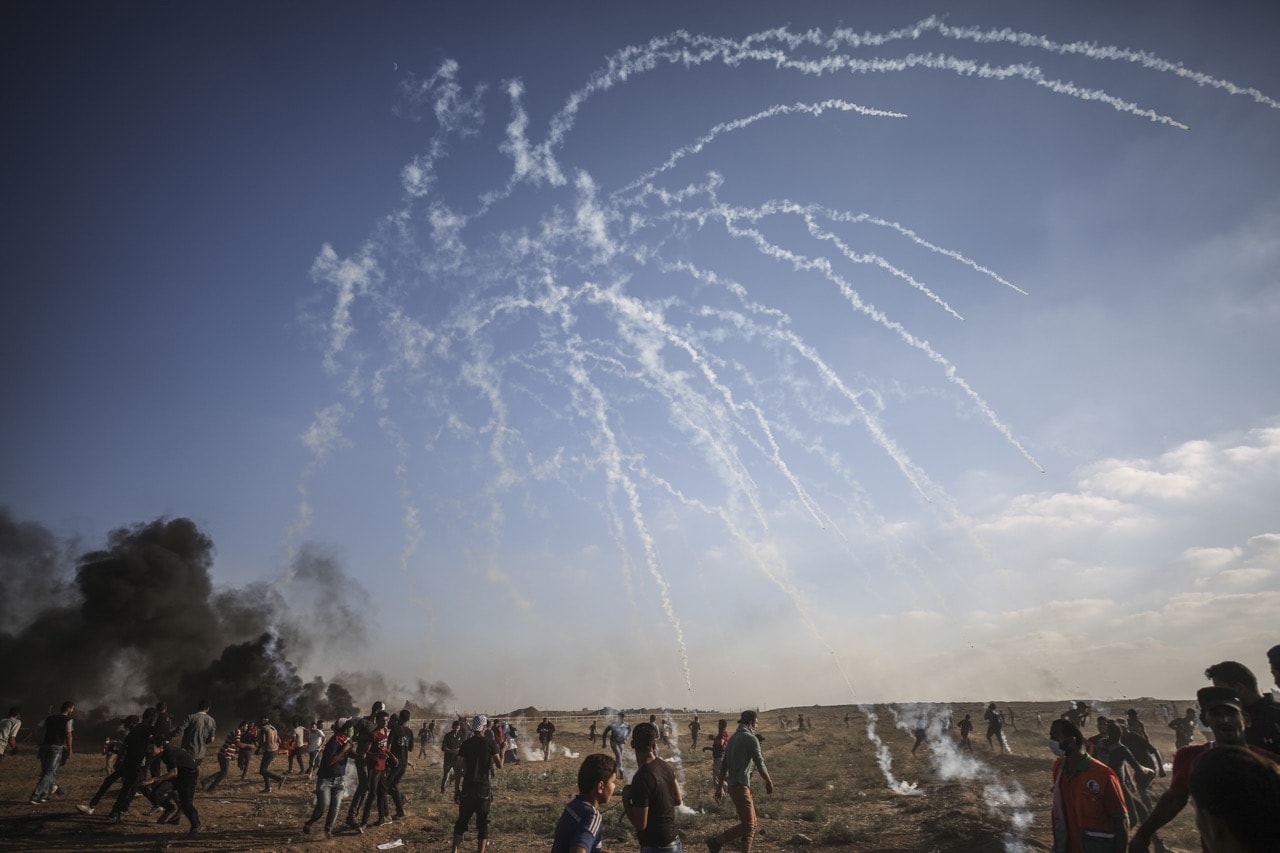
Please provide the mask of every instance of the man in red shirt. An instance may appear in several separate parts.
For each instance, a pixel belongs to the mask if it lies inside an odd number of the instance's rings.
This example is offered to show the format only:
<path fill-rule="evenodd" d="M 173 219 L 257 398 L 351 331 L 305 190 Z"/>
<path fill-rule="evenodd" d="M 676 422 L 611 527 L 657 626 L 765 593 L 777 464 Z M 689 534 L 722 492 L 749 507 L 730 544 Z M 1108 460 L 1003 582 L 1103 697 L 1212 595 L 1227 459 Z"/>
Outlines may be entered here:
<path fill-rule="evenodd" d="M 389 714 L 386 710 L 378 710 L 375 714 L 375 728 L 371 733 L 364 759 L 368 773 L 369 785 L 369 792 L 364 804 L 361 826 L 367 826 L 372 808 L 376 800 L 379 816 L 373 826 L 382 826 L 388 822 L 388 769 L 399 761 L 392 752 L 390 743 Z"/>
<path fill-rule="evenodd" d="M 1125 853 L 1128 837 L 1128 820 L 1124 797 L 1118 778 L 1111 768 L 1087 754 L 1085 737 L 1076 725 L 1064 719 L 1052 721 L 1049 732 L 1050 748 L 1059 757 L 1053 768 L 1053 804 L 1052 817 L 1055 853 Z"/>
<path fill-rule="evenodd" d="M 1184 747 L 1175 753 L 1169 789 L 1162 795 L 1149 817 L 1138 828 L 1129 844 L 1129 853 L 1147 853 L 1153 834 L 1179 814 L 1190 798 L 1190 775 L 1193 764 L 1205 751 L 1217 746 L 1245 746 L 1245 719 L 1240 698 L 1228 687 L 1206 687 L 1197 692 L 1201 721 L 1213 731 L 1214 742 Z M 1280 761 L 1280 757 L 1259 747 L 1249 746 L 1255 753 L 1272 761 Z M 1202 849 L 1208 851 L 1202 840 Z"/>

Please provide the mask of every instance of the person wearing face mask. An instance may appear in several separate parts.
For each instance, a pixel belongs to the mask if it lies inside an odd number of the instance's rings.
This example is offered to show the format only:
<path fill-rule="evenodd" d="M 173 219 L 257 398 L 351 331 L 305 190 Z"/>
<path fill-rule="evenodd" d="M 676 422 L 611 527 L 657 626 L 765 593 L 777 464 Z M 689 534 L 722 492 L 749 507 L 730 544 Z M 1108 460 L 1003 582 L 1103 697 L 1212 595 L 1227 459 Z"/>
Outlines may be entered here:
<path fill-rule="evenodd" d="M 1176 817 L 1186 805 L 1190 797 L 1190 778 L 1193 765 L 1207 750 L 1220 746 L 1246 746 L 1245 721 L 1241 700 L 1230 687 L 1205 687 L 1197 692 L 1197 700 L 1201 708 L 1200 717 L 1203 724 L 1210 728 L 1214 738 L 1213 742 L 1184 747 L 1175 753 L 1169 788 L 1157 802 L 1151 814 L 1138 828 L 1129 844 L 1129 853 L 1146 853 L 1154 833 Z M 1280 757 L 1260 747 L 1249 745 L 1249 749 L 1269 761 L 1280 762 Z M 1202 838 L 1202 847 L 1207 853 L 1210 849 Z"/>
<path fill-rule="evenodd" d="M 1053 799 L 1052 820 L 1054 840 L 1053 853 L 1124 853 L 1128 839 L 1128 818 L 1124 796 L 1118 777 L 1107 765 L 1087 754 L 1085 737 L 1075 724 L 1059 718 L 1051 723 L 1049 731 L 1049 747 L 1058 758 L 1053 767 Z"/>

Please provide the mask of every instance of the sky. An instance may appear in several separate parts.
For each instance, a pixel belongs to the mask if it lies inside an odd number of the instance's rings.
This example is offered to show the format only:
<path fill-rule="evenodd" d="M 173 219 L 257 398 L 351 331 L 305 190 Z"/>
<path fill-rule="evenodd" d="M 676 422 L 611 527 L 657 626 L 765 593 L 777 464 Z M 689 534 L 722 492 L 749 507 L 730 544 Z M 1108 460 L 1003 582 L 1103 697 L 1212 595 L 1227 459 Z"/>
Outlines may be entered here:
<path fill-rule="evenodd" d="M 908 2 L 690 3 L 9 3 L 3 12 L 3 276 L 0 507 L 90 549 L 120 526 L 186 516 L 215 542 L 214 582 L 228 589 L 264 581 L 302 599 L 299 553 L 329 554 L 368 596 L 366 643 L 332 643 L 301 663 L 304 676 L 377 669 L 393 679 L 445 681 L 463 708 L 701 707 L 1193 695 L 1208 663 L 1238 658 L 1264 678 L 1280 600 L 1280 156 L 1280 9 L 1270 2 Z"/>

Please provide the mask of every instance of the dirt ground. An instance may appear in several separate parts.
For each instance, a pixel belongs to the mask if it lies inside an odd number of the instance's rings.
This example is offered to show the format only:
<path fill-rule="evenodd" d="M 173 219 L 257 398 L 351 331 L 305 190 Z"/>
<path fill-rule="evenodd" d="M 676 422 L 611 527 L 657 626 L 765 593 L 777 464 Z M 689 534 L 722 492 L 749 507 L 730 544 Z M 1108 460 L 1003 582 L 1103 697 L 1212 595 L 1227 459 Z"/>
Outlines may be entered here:
<path fill-rule="evenodd" d="M 1046 742 L 1047 723 L 1068 707 L 1066 700 L 1054 703 L 1012 703 L 1016 727 L 1006 728 L 1013 755 L 988 750 L 978 702 L 952 705 L 954 720 L 969 712 L 978 723 L 972 736 L 982 778 L 944 778 L 926 745 L 912 757 L 913 736 L 895 727 L 889 708 L 877 705 L 877 733 L 891 753 L 894 777 L 917 785 L 918 795 L 901 795 L 888 789 L 862 712 L 851 706 L 774 709 L 760 713 L 765 757 L 776 786 L 772 796 L 754 785 L 760 822 L 755 851 L 834 849 L 859 853 L 995 853 L 1006 850 L 1049 851 L 1050 768 L 1053 761 Z M 439 752 L 415 760 L 401 787 L 407 793 L 407 819 L 357 835 L 347 831 L 327 840 L 322 832 L 303 835 L 302 824 L 310 812 L 312 786 L 296 774 L 272 794 L 260 794 L 261 780 L 233 775 L 212 795 L 198 794 L 196 802 L 205 829 L 196 840 L 183 839 L 187 826 L 158 826 L 142 814 L 148 804 L 138 799 L 122 824 L 107 823 L 112 794 L 92 817 L 79 813 L 74 806 L 87 801 L 103 777 L 103 757 L 95 753 L 76 753 L 60 775 L 61 793 L 42 806 L 27 802 L 39 771 L 33 748 L 24 743 L 21 754 L 0 761 L 0 850 L 68 851 L 86 849 L 123 853 L 162 851 L 374 851 L 379 845 L 400 840 L 399 851 L 449 850 L 456 807 L 439 793 Z M 546 853 L 561 808 L 574 794 L 580 756 L 602 749 L 587 742 L 587 719 L 565 719 L 557 723 L 556 751 L 548 762 L 528 760 L 501 769 L 496 784 L 489 853 Z M 683 745 L 682 781 L 688 810 L 676 817 L 687 851 L 703 853 L 705 837 L 734 824 L 732 805 L 714 803 L 709 778 L 709 753 L 688 748 L 687 713 L 672 715 L 679 730 L 676 744 L 659 752 L 670 760 Z M 1159 701 L 1143 700 L 1096 704 L 1109 714 L 1136 707 L 1167 764 L 1172 761 L 1173 737 L 1158 710 Z M 617 852 L 637 847 L 616 798 L 605 810 L 606 848 Z M 1199 850 L 1190 807 L 1160 834 L 1171 852 Z M 1022 809 L 995 803 L 993 791 L 1016 785 L 1030 798 Z M 738 713 L 702 711 L 702 747 L 721 716 L 734 723 Z M 800 714 L 812 721 L 812 729 L 783 731 L 779 720 Z M 1014 819 L 1019 810 L 1033 819 L 1027 827 L 1017 827 Z M 463 851 L 476 849 L 473 830 L 464 838 Z M 1189 704 L 1181 700 L 1166 703 L 1176 715 Z M 524 720 L 520 732 L 530 735 L 538 720 Z M 628 712 L 629 720 L 642 721 L 650 711 Z M 1168 779 L 1155 781 L 1152 793 L 1164 792 Z"/>

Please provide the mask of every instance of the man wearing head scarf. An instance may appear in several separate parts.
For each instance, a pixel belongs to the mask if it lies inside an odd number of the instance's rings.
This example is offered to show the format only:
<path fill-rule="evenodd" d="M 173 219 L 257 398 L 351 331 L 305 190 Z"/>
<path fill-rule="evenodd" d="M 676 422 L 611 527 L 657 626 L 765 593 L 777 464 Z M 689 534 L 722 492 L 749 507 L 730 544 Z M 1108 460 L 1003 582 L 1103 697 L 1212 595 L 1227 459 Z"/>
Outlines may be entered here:
<path fill-rule="evenodd" d="M 333 725 L 333 736 L 326 741 L 316 770 L 315 805 L 310 818 L 304 823 L 303 832 L 309 833 L 313 824 L 323 817 L 325 821 L 325 837 L 332 837 L 344 790 L 344 784 L 348 763 L 354 744 L 349 736 L 348 718 L 339 718 Z"/>
<path fill-rule="evenodd" d="M 454 827 L 452 853 L 459 853 L 462 839 L 474 814 L 476 820 L 477 842 L 477 853 L 485 853 L 488 837 L 489 814 L 492 798 L 491 779 L 500 762 L 497 743 L 484 736 L 488 721 L 486 715 L 476 715 L 472 722 L 472 734 L 462 745 L 459 751 L 454 779 L 455 792 L 454 798 L 459 807 L 459 815 Z"/>
<path fill-rule="evenodd" d="M 743 853 L 750 853 L 757 822 L 750 786 L 751 775 L 753 767 L 765 782 L 766 793 L 773 794 L 773 784 L 764 762 L 759 739 L 755 733 L 758 716 L 754 710 L 746 710 L 741 714 L 736 732 L 729 738 L 723 759 L 721 773 L 716 779 L 715 798 L 718 803 L 723 799 L 723 789 L 727 786 L 730 798 L 735 807 L 739 823 L 722 833 L 707 839 L 709 853 L 718 853 L 725 843 L 739 839 Z"/>

